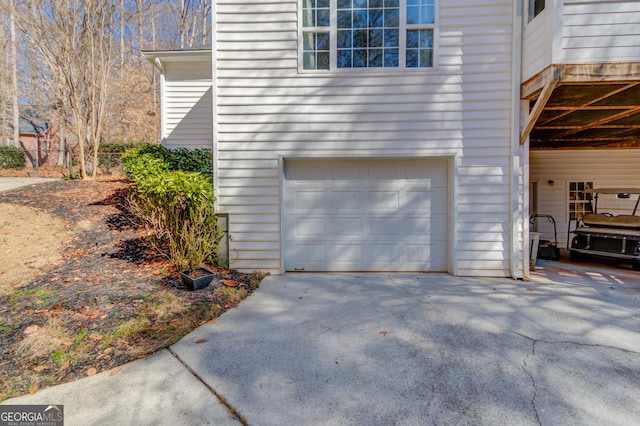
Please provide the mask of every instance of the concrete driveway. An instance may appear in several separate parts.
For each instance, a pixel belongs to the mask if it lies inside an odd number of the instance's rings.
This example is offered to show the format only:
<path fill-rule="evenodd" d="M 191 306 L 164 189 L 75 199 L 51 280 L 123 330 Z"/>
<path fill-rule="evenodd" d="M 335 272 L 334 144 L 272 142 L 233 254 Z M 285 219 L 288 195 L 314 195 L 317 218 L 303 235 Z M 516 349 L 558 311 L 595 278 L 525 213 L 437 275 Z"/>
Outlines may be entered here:
<path fill-rule="evenodd" d="M 0 176 L 0 192 L 7 191 L 19 188 L 25 186 L 47 182 L 61 180 L 58 178 L 53 178 L 31 177 L 4 177 Z"/>
<path fill-rule="evenodd" d="M 520 282 L 504 279 L 464 279 L 441 274 L 290 274 L 265 279 L 259 292 L 213 324 L 202 326 L 170 350 L 251 425 L 343 425 L 504 424 L 585 425 L 640 424 L 640 275 L 632 272 L 612 275 L 551 268 L 536 274 L 534 282 Z"/>
<path fill-rule="evenodd" d="M 541 261 L 530 283 L 505 279 L 466 279 L 440 274 L 294 274 L 267 277 L 257 292 L 212 324 L 202 326 L 171 347 L 152 356 L 91 377 L 9 400 L 4 404 L 64 404 L 66 425 L 185 424 L 241 425 L 269 425 L 636 425 L 640 420 L 640 272 Z"/>

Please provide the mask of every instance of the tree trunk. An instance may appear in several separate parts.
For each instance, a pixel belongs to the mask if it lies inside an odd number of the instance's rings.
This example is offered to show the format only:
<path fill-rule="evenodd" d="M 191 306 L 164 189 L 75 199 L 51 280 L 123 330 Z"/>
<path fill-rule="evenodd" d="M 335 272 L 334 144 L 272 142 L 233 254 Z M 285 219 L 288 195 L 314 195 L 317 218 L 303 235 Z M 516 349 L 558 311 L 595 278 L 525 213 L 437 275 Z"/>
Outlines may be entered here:
<path fill-rule="evenodd" d="M 18 100 L 18 96 L 19 92 L 18 88 L 17 67 L 17 42 L 16 31 L 15 14 L 10 12 L 9 16 L 10 38 L 10 61 L 9 66 L 11 70 L 11 96 L 13 117 L 12 115 L 14 145 L 19 146 L 19 133 L 20 114 Z M 14 0 L 9 0 L 9 5 L 13 12 L 14 6 Z"/>

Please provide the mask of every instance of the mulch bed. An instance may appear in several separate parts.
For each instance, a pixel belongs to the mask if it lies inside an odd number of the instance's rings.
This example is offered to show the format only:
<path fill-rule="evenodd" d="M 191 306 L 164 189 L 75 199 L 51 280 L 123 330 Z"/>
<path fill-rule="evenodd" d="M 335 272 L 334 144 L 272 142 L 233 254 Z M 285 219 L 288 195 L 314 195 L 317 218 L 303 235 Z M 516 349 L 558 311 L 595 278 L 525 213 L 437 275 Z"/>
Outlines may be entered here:
<path fill-rule="evenodd" d="M 211 321 L 226 310 L 233 307 L 259 284 L 259 276 L 213 267 L 217 275 L 209 287 L 196 291 L 187 291 L 168 261 L 156 254 L 127 212 L 124 197 L 130 185 L 124 178 L 104 178 L 96 181 L 59 181 L 27 187 L 0 195 L 0 203 L 11 203 L 26 206 L 52 214 L 64 220 L 72 235 L 64 250 L 63 261 L 42 271 L 27 285 L 0 299 L 0 369 L 3 373 L 0 400 L 95 374 L 149 354 L 174 342 L 200 324 Z M 42 334 L 38 346 L 24 344 L 27 336 L 38 331 Z M 233 288 L 223 285 L 222 280 L 233 280 L 239 285 Z M 131 324 L 130 330 L 122 325 Z"/>

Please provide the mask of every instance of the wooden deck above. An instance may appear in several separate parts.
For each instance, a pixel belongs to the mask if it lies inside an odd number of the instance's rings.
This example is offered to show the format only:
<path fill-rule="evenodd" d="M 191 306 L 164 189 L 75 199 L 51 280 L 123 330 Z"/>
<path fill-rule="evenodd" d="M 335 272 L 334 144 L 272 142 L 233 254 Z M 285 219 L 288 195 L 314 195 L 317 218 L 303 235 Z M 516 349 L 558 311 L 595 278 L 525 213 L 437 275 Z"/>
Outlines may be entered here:
<path fill-rule="evenodd" d="M 521 88 L 521 98 L 530 101 L 530 115 L 523 133 L 523 142 L 528 134 L 531 149 L 615 147 L 625 148 L 640 147 L 640 63 L 613 63 L 611 64 L 553 65 L 523 84 Z"/>

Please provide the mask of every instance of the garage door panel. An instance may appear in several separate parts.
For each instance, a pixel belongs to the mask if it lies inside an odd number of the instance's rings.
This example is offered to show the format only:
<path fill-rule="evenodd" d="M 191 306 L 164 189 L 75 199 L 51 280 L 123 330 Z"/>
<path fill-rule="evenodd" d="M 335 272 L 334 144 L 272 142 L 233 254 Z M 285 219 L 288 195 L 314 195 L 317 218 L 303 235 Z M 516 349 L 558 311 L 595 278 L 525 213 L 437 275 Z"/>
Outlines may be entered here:
<path fill-rule="evenodd" d="M 302 190 L 296 192 L 295 203 L 295 210 L 313 210 L 320 207 L 321 208 L 326 205 L 325 191 L 320 191 Z"/>
<path fill-rule="evenodd" d="M 445 271 L 446 267 L 448 210 L 447 161 L 442 159 L 432 160 L 394 160 L 380 159 L 370 160 L 359 159 L 355 160 L 285 160 L 284 245 L 285 270 L 348 271 Z"/>
<path fill-rule="evenodd" d="M 363 259 L 363 248 L 361 244 L 332 244 L 332 259 L 334 263 L 361 264 Z"/>
<path fill-rule="evenodd" d="M 356 211 L 362 208 L 364 200 L 364 195 L 362 191 L 356 191 L 350 190 L 348 191 L 332 191 L 330 195 L 330 203 L 325 204 L 325 208 L 328 207 L 335 212 L 343 212 Z"/>
<path fill-rule="evenodd" d="M 368 199 L 369 201 L 368 208 L 373 211 L 380 210 L 395 210 L 399 209 L 400 205 L 400 194 L 396 191 L 371 191 L 367 194 L 369 195 Z"/>
<path fill-rule="evenodd" d="M 369 223 L 369 236 L 373 237 L 378 236 L 387 236 L 396 239 L 400 235 L 404 234 L 403 225 L 399 218 L 395 217 L 383 217 L 381 218 L 370 218 Z"/>
<path fill-rule="evenodd" d="M 299 261 L 304 262 L 314 262 L 320 264 L 326 263 L 325 248 L 324 244 L 297 244 L 296 247 L 297 257 Z"/>
<path fill-rule="evenodd" d="M 335 217 L 330 220 L 329 230 L 328 234 L 334 237 L 353 237 L 362 238 L 364 234 L 363 226 L 364 228 L 363 219 L 360 217 Z"/>
<path fill-rule="evenodd" d="M 296 217 L 294 227 L 293 226 L 294 233 L 293 238 L 306 238 L 311 237 L 322 238 L 326 233 L 326 219 L 323 217 L 318 218 L 308 217 Z"/>
<path fill-rule="evenodd" d="M 367 252 L 369 257 L 369 263 L 387 263 L 396 264 L 400 259 L 400 249 L 399 245 L 395 244 L 369 244 Z"/>

